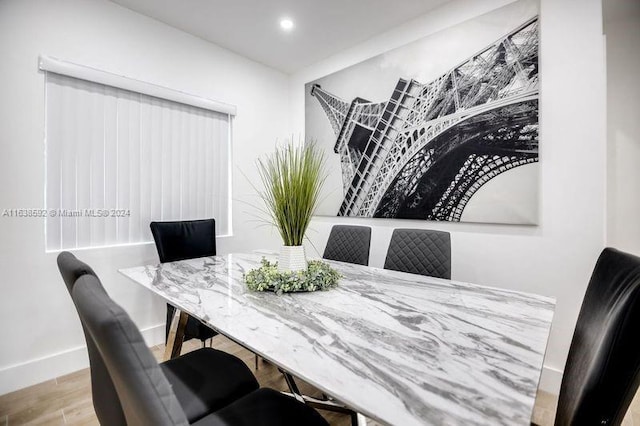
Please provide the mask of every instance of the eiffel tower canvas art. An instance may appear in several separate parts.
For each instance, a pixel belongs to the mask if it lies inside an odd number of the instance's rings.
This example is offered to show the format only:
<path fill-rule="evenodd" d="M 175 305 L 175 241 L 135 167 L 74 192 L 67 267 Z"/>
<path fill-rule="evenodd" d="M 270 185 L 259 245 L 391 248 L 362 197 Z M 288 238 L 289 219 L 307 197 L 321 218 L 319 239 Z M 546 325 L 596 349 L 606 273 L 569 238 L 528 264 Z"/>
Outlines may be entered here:
<path fill-rule="evenodd" d="M 526 224 L 536 224 L 538 212 L 538 111 L 539 91 L 538 68 L 538 6 L 536 1 L 522 0 L 307 84 L 305 88 L 306 104 L 306 137 L 326 148 L 330 162 L 337 171 L 329 181 L 330 190 L 322 213 L 329 215 L 408 219 Z"/>

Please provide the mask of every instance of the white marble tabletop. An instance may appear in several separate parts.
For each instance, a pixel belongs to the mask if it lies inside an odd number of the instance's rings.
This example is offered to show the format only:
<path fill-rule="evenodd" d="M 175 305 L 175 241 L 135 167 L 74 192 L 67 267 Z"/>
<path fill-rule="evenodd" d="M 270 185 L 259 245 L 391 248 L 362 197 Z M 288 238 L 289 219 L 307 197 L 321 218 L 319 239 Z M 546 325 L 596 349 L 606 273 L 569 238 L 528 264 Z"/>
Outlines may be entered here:
<path fill-rule="evenodd" d="M 121 273 L 267 359 L 365 415 L 386 424 L 406 426 L 417 425 L 529 425 L 555 305 L 554 299 L 536 295 L 338 262 L 328 262 L 343 275 L 338 288 L 327 291 L 279 296 L 272 293 L 255 293 L 248 290 L 242 280 L 242 273 L 258 266 L 261 254 L 232 254 L 124 269 Z"/>

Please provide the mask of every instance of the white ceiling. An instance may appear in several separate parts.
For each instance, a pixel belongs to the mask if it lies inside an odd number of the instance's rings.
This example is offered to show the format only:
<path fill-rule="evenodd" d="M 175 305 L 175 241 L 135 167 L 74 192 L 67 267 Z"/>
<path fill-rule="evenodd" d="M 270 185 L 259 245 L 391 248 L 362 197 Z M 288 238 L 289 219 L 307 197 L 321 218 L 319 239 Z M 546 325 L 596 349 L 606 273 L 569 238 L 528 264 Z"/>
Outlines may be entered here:
<path fill-rule="evenodd" d="M 448 0 L 110 0 L 125 7 L 197 36 L 257 61 L 287 73 L 292 73 L 425 13 Z M 295 27 L 288 34 L 279 28 L 279 20 L 285 16 L 293 19 Z"/>

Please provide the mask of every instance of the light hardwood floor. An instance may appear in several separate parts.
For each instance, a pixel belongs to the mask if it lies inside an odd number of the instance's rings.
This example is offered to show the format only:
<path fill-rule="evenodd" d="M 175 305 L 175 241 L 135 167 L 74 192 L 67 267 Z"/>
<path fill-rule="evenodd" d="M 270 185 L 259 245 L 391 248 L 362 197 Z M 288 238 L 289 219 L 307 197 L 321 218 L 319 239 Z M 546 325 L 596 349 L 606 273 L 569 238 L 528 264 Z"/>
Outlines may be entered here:
<path fill-rule="evenodd" d="M 98 425 L 92 406 L 89 370 L 85 369 L 4 395 L 0 396 L 0 426 L 17 425 Z M 555 396 L 539 391 L 534 409 L 533 422 L 541 426 L 552 425 L 557 401 Z M 283 390 L 288 389 L 282 376 L 274 366 L 267 363 L 261 362 L 258 370 L 254 372 L 262 386 Z M 213 347 L 233 354 L 243 359 L 250 368 L 254 368 L 254 355 L 222 336 L 216 336 L 213 340 Z M 636 397 L 623 424 L 625 426 L 640 425 L 640 400 Z M 348 426 L 350 422 L 349 416 L 321 411 L 331 425 Z M 200 347 L 199 342 L 188 341 L 184 343 L 182 351 L 184 353 Z M 300 388 L 309 395 L 319 395 L 319 391 L 299 381 Z M 164 344 L 151 348 L 154 354 L 159 360 L 164 352 Z M 368 425 L 375 426 L 375 422 L 369 421 Z"/>

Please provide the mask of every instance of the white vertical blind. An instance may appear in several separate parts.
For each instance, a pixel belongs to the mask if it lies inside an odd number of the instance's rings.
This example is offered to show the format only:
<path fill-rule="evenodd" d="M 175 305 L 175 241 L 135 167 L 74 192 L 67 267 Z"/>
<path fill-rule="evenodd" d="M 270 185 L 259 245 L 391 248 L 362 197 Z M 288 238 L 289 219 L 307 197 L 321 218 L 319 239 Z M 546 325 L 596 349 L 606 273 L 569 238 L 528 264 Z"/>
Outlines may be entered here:
<path fill-rule="evenodd" d="M 230 192 L 230 115 L 55 73 L 46 72 L 46 207 L 48 212 L 46 223 L 46 248 L 50 251 L 79 248 L 131 244 L 152 241 L 148 223 L 154 220 L 186 220 L 212 217 L 216 219 L 217 235 L 227 235 L 230 231 L 229 214 Z"/>

